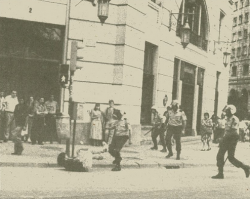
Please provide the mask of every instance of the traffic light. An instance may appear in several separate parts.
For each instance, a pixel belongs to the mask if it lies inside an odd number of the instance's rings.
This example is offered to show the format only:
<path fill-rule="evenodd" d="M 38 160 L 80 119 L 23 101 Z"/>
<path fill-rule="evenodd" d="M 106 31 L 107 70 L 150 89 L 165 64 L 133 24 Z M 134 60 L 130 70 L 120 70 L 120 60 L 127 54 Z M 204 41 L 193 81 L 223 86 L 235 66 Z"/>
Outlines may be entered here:
<path fill-rule="evenodd" d="M 77 51 L 78 49 L 82 49 L 82 47 L 79 47 L 77 41 L 72 41 L 71 44 L 71 50 L 70 65 L 70 71 L 73 72 L 77 69 L 82 67 L 77 67 L 77 60 L 82 59 L 84 58 L 82 57 L 77 56 Z"/>
<path fill-rule="evenodd" d="M 69 77 L 69 65 L 65 64 L 61 64 L 60 67 L 60 78 L 59 80 L 62 85 L 64 85 L 68 83 Z"/>

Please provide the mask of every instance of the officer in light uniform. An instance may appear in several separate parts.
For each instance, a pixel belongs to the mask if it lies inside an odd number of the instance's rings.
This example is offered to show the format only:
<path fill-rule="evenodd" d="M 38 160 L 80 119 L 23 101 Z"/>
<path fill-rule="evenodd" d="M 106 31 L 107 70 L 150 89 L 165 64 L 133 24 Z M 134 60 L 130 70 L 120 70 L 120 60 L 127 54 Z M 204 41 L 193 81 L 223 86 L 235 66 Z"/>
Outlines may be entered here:
<path fill-rule="evenodd" d="M 167 158 L 171 158 L 169 157 L 173 156 L 171 141 L 172 137 L 173 136 L 176 142 L 176 147 L 177 155 L 176 159 L 179 160 L 180 160 L 181 145 L 181 134 L 185 134 L 185 130 L 187 117 L 186 116 L 184 112 L 179 109 L 179 103 L 177 100 L 173 100 L 172 103 L 172 108 L 166 115 L 166 124 L 168 124 L 168 128 L 166 138 L 167 150 L 168 148 L 169 154 L 165 157 Z"/>
<path fill-rule="evenodd" d="M 211 178 L 216 179 L 222 179 L 224 178 L 223 169 L 225 163 L 224 162 L 224 156 L 227 151 L 228 153 L 228 159 L 232 164 L 238 168 L 242 168 L 244 171 L 247 178 L 249 177 L 249 171 L 250 167 L 246 165 L 245 165 L 234 157 L 235 153 L 236 146 L 239 138 L 238 132 L 239 130 L 239 120 L 234 114 L 236 113 L 236 109 L 234 105 L 229 105 L 225 107 L 223 111 L 225 111 L 227 117 L 225 125 L 225 134 L 220 143 L 219 150 L 217 156 L 217 165 L 219 173 Z"/>
<path fill-rule="evenodd" d="M 166 130 L 164 122 L 164 119 L 157 109 L 159 109 L 155 106 L 154 105 L 151 109 L 153 114 L 153 120 L 152 125 L 153 123 L 153 127 L 151 135 L 154 146 L 150 149 L 153 150 L 158 150 L 157 142 L 157 138 L 160 134 L 160 140 L 162 144 L 163 148 L 161 151 L 162 152 L 166 152 L 166 146 L 164 138 L 164 133 Z"/>

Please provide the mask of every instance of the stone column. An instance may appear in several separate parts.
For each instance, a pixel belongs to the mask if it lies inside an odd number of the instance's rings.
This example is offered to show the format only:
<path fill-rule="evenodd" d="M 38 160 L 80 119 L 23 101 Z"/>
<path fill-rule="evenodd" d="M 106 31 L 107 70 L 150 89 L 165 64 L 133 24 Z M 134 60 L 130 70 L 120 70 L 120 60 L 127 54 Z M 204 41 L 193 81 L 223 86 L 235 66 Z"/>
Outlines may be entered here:
<path fill-rule="evenodd" d="M 195 74 L 194 89 L 194 93 L 193 108 L 193 112 L 192 127 L 192 136 L 196 136 L 197 134 L 196 127 L 197 123 L 197 119 L 198 103 L 199 87 L 197 84 L 198 72 L 198 67 L 195 68 L 195 72 L 194 76 Z"/>

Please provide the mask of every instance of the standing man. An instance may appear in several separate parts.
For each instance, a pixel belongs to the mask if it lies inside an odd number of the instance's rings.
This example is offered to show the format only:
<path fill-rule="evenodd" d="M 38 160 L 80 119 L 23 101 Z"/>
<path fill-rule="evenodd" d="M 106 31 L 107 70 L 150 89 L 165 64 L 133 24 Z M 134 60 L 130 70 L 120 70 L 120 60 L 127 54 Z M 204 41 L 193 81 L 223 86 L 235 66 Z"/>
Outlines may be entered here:
<path fill-rule="evenodd" d="M 221 141 L 219 146 L 219 150 L 217 156 L 217 160 L 218 174 L 212 177 L 214 179 L 222 179 L 224 178 L 223 169 L 225 163 L 224 160 L 224 156 L 227 151 L 228 153 L 228 159 L 232 164 L 238 168 L 242 168 L 244 171 L 247 178 L 249 177 L 249 171 L 250 167 L 246 165 L 245 165 L 234 157 L 235 153 L 236 146 L 239 138 L 238 132 L 239 128 L 239 119 L 234 115 L 236 112 L 236 107 L 233 105 L 229 105 L 224 108 L 224 110 L 226 113 L 226 117 L 227 117 L 225 125 L 225 134 Z"/>
<path fill-rule="evenodd" d="M 45 102 L 46 110 L 47 108 L 48 113 L 45 118 L 46 122 L 47 130 L 47 135 L 49 139 L 51 144 L 53 143 L 53 138 L 56 138 L 57 142 L 58 141 L 57 137 L 56 128 L 56 113 L 57 113 L 59 109 L 58 104 L 54 99 L 54 95 L 51 95 L 49 100 Z"/>
<path fill-rule="evenodd" d="M 44 98 L 40 98 L 39 102 L 40 103 L 36 105 L 35 110 L 35 114 L 32 131 L 31 137 L 32 145 L 36 144 L 37 140 L 39 145 L 43 145 L 45 126 L 45 115 L 48 113 L 46 107 L 44 103 Z"/>
<path fill-rule="evenodd" d="M 10 138 L 11 140 L 11 131 L 13 131 L 15 127 L 14 114 L 14 110 L 17 104 L 18 104 L 17 93 L 14 89 L 11 94 L 11 95 L 6 96 L 5 101 L 5 124 L 4 141 L 7 142 Z"/>
<path fill-rule="evenodd" d="M 168 124 L 168 129 L 166 137 L 167 149 L 168 147 L 169 154 L 165 157 L 167 158 L 171 158 L 169 157 L 173 156 L 171 140 L 172 138 L 172 135 L 176 143 L 176 147 L 177 155 L 176 160 L 180 160 L 181 146 L 181 134 L 185 134 L 186 122 L 187 118 L 184 112 L 179 109 L 179 103 L 177 100 L 173 100 L 172 103 L 172 108 L 168 113 L 166 116 L 166 124 Z"/>
<path fill-rule="evenodd" d="M 24 102 L 24 99 L 22 98 L 19 99 L 19 103 L 15 108 L 14 113 L 16 128 L 12 132 L 12 136 L 14 143 L 14 153 L 11 154 L 14 155 L 21 155 L 23 150 L 23 146 L 21 138 L 21 133 L 23 129 L 25 131 L 27 127 L 28 117 L 28 111 L 27 107 Z"/>
<path fill-rule="evenodd" d="M 106 123 L 105 126 L 105 138 L 104 138 L 106 143 L 109 144 L 111 144 L 112 138 L 113 138 L 114 130 L 109 128 L 113 125 L 114 121 L 114 110 L 115 110 L 114 106 L 114 102 L 113 100 L 109 100 L 109 107 L 106 109 L 105 114 Z"/>
<path fill-rule="evenodd" d="M 28 136 L 27 136 L 25 141 L 26 141 L 30 142 L 31 140 L 30 141 L 31 136 L 32 132 L 31 134 L 33 123 L 35 112 L 34 113 L 35 109 L 35 104 L 34 97 L 32 96 L 30 96 L 29 99 L 27 106 L 28 106 Z"/>
<path fill-rule="evenodd" d="M 150 149 L 153 150 L 158 150 L 157 142 L 157 138 L 160 134 L 160 140 L 162 144 L 163 148 L 161 151 L 162 152 L 166 152 L 166 144 L 164 138 L 164 133 L 166 130 L 163 117 L 160 114 L 155 105 L 151 108 L 153 115 L 153 126 L 151 135 L 154 146 Z"/>
<path fill-rule="evenodd" d="M 4 94 L 4 92 L 2 92 L 4 91 L 0 92 L 0 140 L 4 139 L 4 127 L 3 129 L 4 125 L 4 107 L 5 109 L 4 105 L 5 101 Z"/>

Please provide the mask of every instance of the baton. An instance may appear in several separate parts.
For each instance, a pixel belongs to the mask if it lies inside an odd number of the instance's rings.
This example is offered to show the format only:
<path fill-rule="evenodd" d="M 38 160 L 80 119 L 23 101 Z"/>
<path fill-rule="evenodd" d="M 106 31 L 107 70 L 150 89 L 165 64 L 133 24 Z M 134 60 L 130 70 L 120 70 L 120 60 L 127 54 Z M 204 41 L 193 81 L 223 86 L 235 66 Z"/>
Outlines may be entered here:
<path fill-rule="evenodd" d="M 151 129 L 146 133 L 143 135 L 145 136 L 153 130 L 153 128 Z"/>
<path fill-rule="evenodd" d="M 224 162 L 224 166 L 228 158 L 228 155 Z"/>

